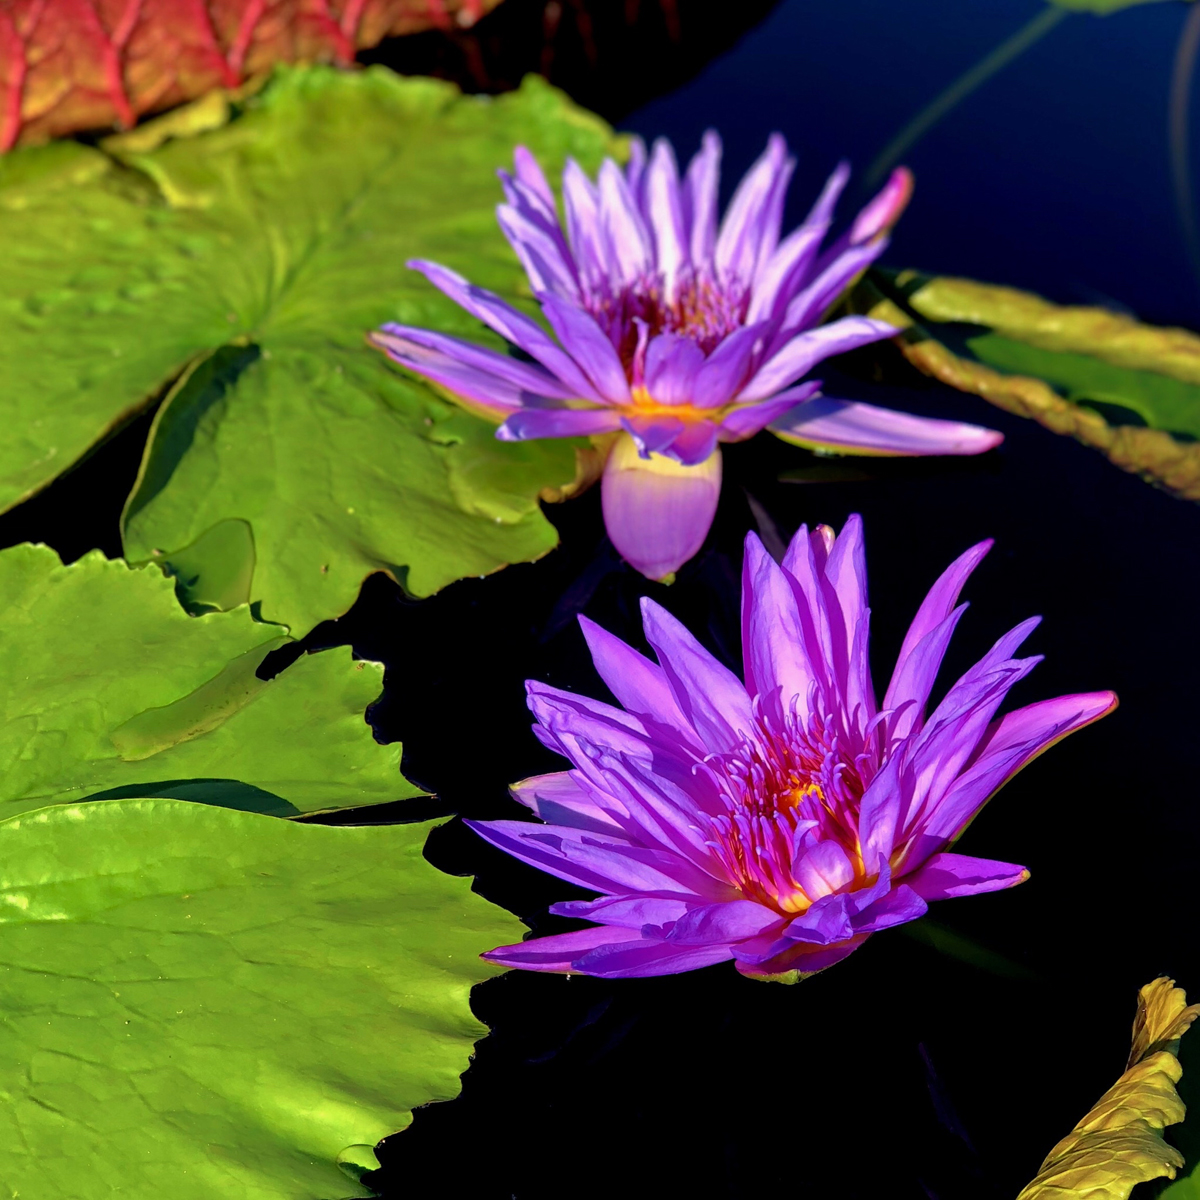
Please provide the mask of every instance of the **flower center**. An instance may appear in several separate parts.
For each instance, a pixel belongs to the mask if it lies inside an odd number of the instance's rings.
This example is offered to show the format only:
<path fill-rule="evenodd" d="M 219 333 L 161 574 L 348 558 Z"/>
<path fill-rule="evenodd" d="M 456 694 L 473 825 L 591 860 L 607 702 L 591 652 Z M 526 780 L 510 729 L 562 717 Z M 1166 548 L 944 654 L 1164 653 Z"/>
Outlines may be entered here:
<path fill-rule="evenodd" d="M 692 338 L 707 356 L 724 338 L 744 324 L 750 295 L 739 287 L 727 287 L 716 282 L 706 273 L 689 271 L 676 280 L 672 295 L 668 296 L 661 275 L 644 276 L 616 292 L 595 291 L 586 297 L 585 305 L 613 341 L 628 372 L 637 349 L 638 335 L 635 319 L 644 320 L 651 338 L 666 331 Z"/>
<path fill-rule="evenodd" d="M 854 890 L 872 881 L 866 878 L 857 826 L 859 803 L 874 766 L 871 754 L 845 755 L 839 741 L 819 718 L 813 718 L 805 729 L 793 719 L 781 731 L 761 722 L 757 735 L 732 754 L 713 756 L 704 764 L 721 793 L 724 811 L 711 818 L 713 835 L 709 845 L 730 881 L 747 897 L 791 916 L 805 911 L 818 899 L 830 893 Z"/>

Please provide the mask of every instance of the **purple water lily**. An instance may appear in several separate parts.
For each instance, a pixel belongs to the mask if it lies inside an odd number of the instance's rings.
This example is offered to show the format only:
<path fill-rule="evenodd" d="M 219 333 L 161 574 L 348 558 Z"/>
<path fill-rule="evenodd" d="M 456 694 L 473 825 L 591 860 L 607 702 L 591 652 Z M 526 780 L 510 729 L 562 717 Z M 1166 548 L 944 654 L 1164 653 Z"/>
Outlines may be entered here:
<path fill-rule="evenodd" d="M 998 444 L 1002 435 L 976 426 L 818 397 L 819 381 L 795 383 L 824 358 L 891 336 L 894 328 L 862 315 L 818 324 L 856 276 L 878 257 L 912 190 L 909 172 L 899 169 L 841 237 L 822 250 L 849 168 L 839 165 L 803 224 L 781 239 L 784 199 L 794 164 L 779 134 L 745 177 L 718 225 L 719 137 L 710 131 L 681 179 L 670 143 L 658 140 L 650 157 L 636 140 L 625 170 L 606 159 L 594 184 L 572 160 L 563 171 L 564 232 L 553 192 L 532 154 L 518 146 L 513 175 L 500 172 L 507 202 L 498 207 L 499 224 L 518 256 L 556 341 L 540 324 L 442 265 L 419 260 L 408 265 L 518 349 L 521 359 L 430 330 L 391 324 L 372 334 L 371 341 L 399 363 L 441 385 L 467 407 L 500 422 L 501 440 L 614 434 L 601 486 L 608 535 L 624 558 L 652 580 L 667 577 L 700 549 L 715 513 L 721 482 L 720 442 L 741 441 L 768 427 L 780 437 L 805 446 L 858 454 L 977 454 Z"/>
<path fill-rule="evenodd" d="M 952 563 L 929 592 L 908 631 L 881 706 L 877 704 L 868 666 L 868 616 L 861 522 L 852 516 L 838 537 L 827 527 L 799 530 L 779 567 L 753 534 L 748 537 L 743 571 L 742 622 L 745 683 L 713 658 L 679 622 L 650 600 L 643 600 L 644 630 L 658 664 L 581 617 L 597 670 L 623 709 L 530 681 L 527 688 L 539 738 L 575 769 L 525 780 L 512 793 L 543 821 L 468 822 L 484 839 L 529 864 L 595 892 L 599 899 L 558 903 L 550 911 L 599 923 L 587 928 L 499 948 L 484 956 L 504 966 L 615 977 L 676 973 L 732 959 L 744 975 L 794 980 L 838 963 L 874 932 L 921 917 L 930 901 L 1009 888 L 1029 877 L 1021 865 L 966 856 L 949 849 L 991 796 L 1021 768 L 1053 743 L 1114 709 L 1117 697 L 1109 691 L 1057 697 L 995 717 L 1009 689 L 1041 660 L 1012 657 L 1039 619 L 1018 624 L 954 684 L 928 716 L 925 712 L 940 663 L 966 605 L 956 606 L 960 590 L 991 544 L 978 544 Z"/>

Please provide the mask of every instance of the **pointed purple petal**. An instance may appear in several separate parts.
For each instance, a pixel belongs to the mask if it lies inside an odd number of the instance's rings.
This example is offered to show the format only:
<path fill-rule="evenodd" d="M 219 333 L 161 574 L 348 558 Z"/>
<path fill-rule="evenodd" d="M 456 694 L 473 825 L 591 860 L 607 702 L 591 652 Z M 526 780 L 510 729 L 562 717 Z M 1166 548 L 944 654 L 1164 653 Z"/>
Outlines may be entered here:
<path fill-rule="evenodd" d="M 678 946 L 666 941 L 643 939 L 639 943 L 631 940 L 619 945 L 601 946 L 577 959 L 575 967 L 580 973 L 603 978 L 641 978 L 681 973 L 729 960 L 733 955 L 728 946 Z"/>
<path fill-rule="evenodd" d="M 685 405 L 693 403 L 694 386 L 697 375 L 706 363 L 703 351 L 691 338 L 671 333 L 662 333 L 650 339 L 647 347 L 645 365 L 645 387 L 651 398 L 658 404 L 671 405 Z"/>
<path fill-rule="evenodd" d="M 653 234 L 655 266 L 662 277 L 667 296 L 673 295 L 676 281 L 681 271 L 688 261 L 688 248 L 677 163 L 670 143 L 660 138 L 655 143 L 646 178 L 646 198 L 645 211 Z"/>
<path fill-rule="evenodd" d="M 694 383 L 693 405 L 700 408 L 718 408 L 730 403 L 741 389 L 752 370 L 756 369 L 760 356 L 765 349 L 769 325 L 765 323 L 744 326 L 728 335 L 709 356 L 697 374 Z"/>
<path fill-rule="evenodd" d="M 511 786 L 509 790 L 514 799 L 531 810 L 546 824 L 563 825 L 609 835 L 622 835 L 621 826 L 614 821 L 612 814 L 598 805 L 589 791 L 580 786 L 573 772 L 565 771 L 531 777 Z"/>
<path fill-rule="evenodd" d="M 626 284 L 642 279 L 649 273 L 652 262 L 650 235 L 646 228 L 624 175 L 612 159 L 605 159 L 599 174 L 599 213 L 610 256 L 609 275 Z"/>
<path fill-rule="evenodd" d="M 823 224 L 827 226 L 832 222 L 837 203 L 849 180 L 851 172 L 849 163 L 843 160 L 837 166 L 826 181 L 821 193 L 806 218 L 804 224 Z"/>
<path fill-rule="evenodd" d="M 881 238 L 861 246 L 852 246 L 839 253 L 826 264 L 827 256 L 823 256 L 816 265 L 817 275 L 789 302 L 781 326 L 780 340 L 786 340 L 796 333 L 817 325 L 834 303 L 861 273 L 882 254 L 887 244 L 886 239 Z"/>
<path fill-rule="evenodd" d="M 741 899 L 723 903 L 694 907 L 678 919 L 666 935 L 669 942 L 679 945 L 703 945 L 722 944 L 727 945 L 782 928 L 786 920 L 777 912 L 753 901 Z"/>
<path fill-rule="evenodd" d="M 697 268 L 710 266 L 715 250 L 717 235 L 718 193 L 722 147 L 720 137 L 712 130 L 707 130 L 703 136 L 700 150 L 690 162 L 687 172 L 685 186 L 691 221 L 689 232 L 691 263 Z"/>
<path fill-rule="evenodd" d="M 481 955 L 486 960 L 506 967 L 547 972 L 565 973 L 580 972 L 572 965 L 574 961 L 598 947 L 641 942 L 640 930 L 601 925 L 496 948 Z"/>
<path fill-rule="evenodd" d="M 737 396 L 740 401 L 764 399 L 773 395 L 809 371 L 821 360 L 894 335 L 896 329 L 887 323 L 863 316 L 851 316 L 799 334 L 786 343 L 763 364 Z"/>
<path fill-rule="evenodd" d="M 556 214 L 557 208 L 553 192 L 535 156 L 524 145 L 517 145 L 514 150 L 514 166 L 516 177 L 542 200 L 550 214 Z"/>
<path fill-rule="evenodd" d="M 1025 868 L 1015 864 L 966 856 L 953 853 L 940 853 L 934 855 L 905 880 L 908 886 L 927 901 L 933 901 L 1000 890 L 1014 886 L 1027 880 L 1030 872 Z"/>
<path fill-rule="evenodd" d="M 641 606 L 646 637 L 663 667 L 679 707 L 697 731 L 702 746 L 709 752 L 729 751 L 737 747 L 754 734 L 756 724 L 750 699 L 745 687 L 731 671 L 715 659 L 678 620 L 648 598 L 643 597 Z"/>
<path fill-rule="evenodd" d="M 498 821 L 482 822 L 469 820 L 464 823 L 494 846 L 528 864 L 557 877 L 594 891 L 606 893 L 655 892 L 691 892 L 697 884 L 713 899 L 723 899 L 726 890 L 699 872 L 687 861 L 664 851 L 637 845 L 616 835 L 601 835 L 561 826 L 550 826 L 519 821 Z"/>
<path fill-rule="evenodd" d="M 550 293 L 557 294 L 574 303 L 579 303 L 581 296 L 577 266 L 559 231 L 546 229 L 538 219 L 510 204 L 501 204 L 496 209 L 497 223 L 516 254 L 529 279 L 531 288 L 537 297 Z"/>
<path fill-rule="evenodd" d="M 746 318 L 747 323 L 781 318 L 798 290 L 806 282 L 828 227 L 828 222 L 799 226 L 781 242 L 755 277 L 751 301 Z"/>
<path fill-rule="evenodd" d="M 720 493 L 721 461 L 719 449 L 697 466 L 684 466 L 660 454 L 642 460 L 631 437 L 618 437 L 605 468 L 602 484 L 602 508 L 609 537 L 622 557 L 649 579 L 661 579 L 674 573 L 701 548 L 715 514 Z"/>
<path fill-rule="evenodd" d="M 498 422 L 520 409 L 528 392 L 505 376 L 467 364 L 462 361 L 468 347 L 482 357 L 490 352 L 461 342 L 463 353 L 460 358 L 457 345 L 454 355 L 428 348 L 421 343 L 427 340 L 426 331 L 390 332 L 404 328 L 394 326 L 368 334 L 369 342 L 406 368 L 444 387 L 470 411 Z M 410 332 L 420 336 L 420 341 L 408 336 Z"/>
<path fill-rule="evenodd" d="M 615 410 L 608 408 L 583 409 L 547 408 L 526 408 L 508 417 L 496 432 L 498 440 L 512 442 L 544 438 L 581 437 L 614 432 L 621 427 L 620 417 Z"/>
<path fill-rule="evenodd" d="M 772 134 L 764 152 L 739 184 L 723 218 L 715 247 L 714 260 L 719 280 L 726 285 L 735 284 L 748 288 L 758 267 L 762 251 L 772 252 L 777 244 L 779 216 L 782 210 L 782 198 L 795 163 L 788 157 L 786 143 L 780 135 Z"/>
<path fill-rule="evenodd" d="M 421 260 L 412 260 L 406 265 L 420 272 L 436 287 L 467 311 L 535 359 L 561 382 L 562 397 L 600 402 L 600 397 L 574 361 L 535 321 L 515 309 L 493 293 L 472 284 L 463 277 L 439 264 Z"/>
<path fill-rule="evenodd" d="M 630 437 L 636 446 L 640 458 L 645 462 L 654 454 L 661 455 L 687 427 L 682 419 L 664 414 L 639 414 L 635 412 L 631 415 L 619 417 L 619 425 Z"/>
<path fill-rule="evenodd" d="M 926 914 L 928 906 L 925 899 L 906 883 L 894 887 L 884 896 L 865 909 L 851 921 L 856 934 L 868 934 L 918 919 Z"/>
<path fill-rule="evenodd" d="M 661 667 L 582 614 L 579 620 L 597 672 L 624 709 L 638 716 L 649 716 L 682 730 L 690 730 L 681 711 L 676 704 L 669 684 Z"/>
<path fill-rule="evenodd" d="M 632 403 L 624 368 L 614 347 L 589 313 L 552 295 L 541 298 L 543 311 L 562 345 L 591 381 L 603 399 L 615 404 L 626 405 Z"/>
<path fill-rule="evenodd" d="M 965 582 L 993 545 L 993 540 L 989 539 L 975 545 L 958 557 L 940 576 L 923 601 L 906 634 L 883 705 L 885 709 L 894 709 L 911 697 L 907 692 L 902 695 L 900 679 L 908 658 L 926 637 L 945 622 L 954 608 Z"/>
<path fill-rule="evenodd" d="M 997 446 L 1004 439 L 1002 434 L 974 425 L 917 416 L 868 404 L 817 397 L 776 419 L 771 425 L 771 431 L 784 440 L 801 446 L 862 455 L 970 455 L 983 453 Z"/>
<path fill-rule="evenodd" d="M 804 647 L 804 635 L 794 593 L 782 570 L 769 555 L 756 535 L 750 533 L 746 538 L 742 585 L 742 636 L 746 687 L 751 697 L 757 697 L 768 712 L 781 722 L 795 697 L 805 701 L 814 678 Z"/>
<path fill-rule="evenodd" d="M 674 459 L 682 465 L 692 467 L 703 465 L 717 451 L 718 429 L 711 421 L 702 420 L 689 422 L 663 450 L 664 454 Z"/>
<path fill-rule="evenodd" d="M 678 920 L 699 903 L 694 897 L 632 895 L 628 896 L 606 896 L 592 901 L 567 901 L 551 905 L 549 911 L 554 915 L 570 918 L 598 921 L 605 925 L 640 930 L 647 925 L 659 926 Z"/>
<path fill-rule="evenodd" d="M 882 189 L 858 214 L 849 233 L 850 244 L 855 245 L 868 241 L 889 230 L 899 218 L 912 197 L 913 179 L 911 172 L 905 167 L 897 167 L 892 173 Z"/>
<path fill-rule="evenodd" d="M 735 407 L 721 421 L 719 426 L 720 440 L 728 442 L 741 441 L 753 436 L 801 403 L 811 399 L 820 387 L 820 381 L 812 381 L 791 389 L 773 398 Z"/>

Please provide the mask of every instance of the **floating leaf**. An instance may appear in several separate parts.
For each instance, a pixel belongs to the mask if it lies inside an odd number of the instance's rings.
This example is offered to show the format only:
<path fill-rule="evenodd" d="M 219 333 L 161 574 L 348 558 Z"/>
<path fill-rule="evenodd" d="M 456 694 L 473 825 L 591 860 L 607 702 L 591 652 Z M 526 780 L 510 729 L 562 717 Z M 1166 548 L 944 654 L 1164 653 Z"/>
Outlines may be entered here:
<path fill-rule="evenodd" d="M 1126 1200 L 1136 1184 L 1164 1177 L 1173 1179 L 1184 1158 L 1163 1140 L 1162 1129 L 1183 1120 L 1185 1109 L 1175 1089 L 1182 1073 L 1177 1056 L 1179 1040 L 1200 1013 L 1200 1005 L 1186 1006 L 1186 994 L 1169 979 L 1159 978 L 1141 989 L 1133 1031 L 1133 1043 L 1126 1070 L 1076 1127 L 1052 1149 L 1034 1180 L 1019 1194 L 1018 1200 Z"/>
<path fill-rule="evenodd" d="M 498 0 L 320 0 L 192 0 L 188 3 L 134 0 L 117 5 L 92 0 L 9 0 L 0 9 L 0 152 L 17 142 L 32 143 L 80 130 L 131 124 L 142 113 L 168 108 L 215 88 L 230 88 L 282 61 L 352 61 L 356 49 L 372 46 L 386 36 L 451 25 L 470 26 Z"/>
<path fill-rule="evenodd" d="M 372 1146 L 409 1122 L 412 1107 L 456 1095 L 474 1041 L 487 1031 L 469 1012 L 468 989 L 496 971 L 477 957 L 481 951 L 520 936 L 519 922 L 472 893 L 468 881 L 443 875 L 421 857 L 429 824 L 337 829 L 170 800 L 132 799 L 48 808 L 0 822 L 0 920 L 5 948 L 0 993 L 6 1033 L 0 1048 L 0 1172 L 7 1195 L 53 1200 L 214 1200 L 324 1200 L 370 1194 L 356 1180 L 374 1164 Z"/>
<path fill-rule="evenodd" d="M 193 799 L 280 816 L 402 799 L 419 793 L 399 775 L 400 746 L 376 744 L 363 713 L 382 691 L 382 667 L 372 663 L 352 663 L 346 649 L 304 656 L 268 683 L 255 675 L 266 653 L 288 641 L 280 628 L 254 621 L 246 607 L 201 618 L 187 617 L 175 600 L 173 583 L 154 568 L 137 570 L 94 553 L 66 567 L 48 547 L 21 545 L 0 553 L 0 665 L 5 683 L 0 731 L 0 812 L 4 817 L 44 805 L 93 797 L 154 796 Z"/>
<path fill-rule="evenodd" d="M 930 278 L 909 271 L 893 276 L 874 270 L 860 282 L 853 295 L 853 307 L 895 324 L 905 331 L 898 340 L 903 353 L 918 369 L 955 388 L 972 393 L 1103 451 L 1118 467 L 1140 474 L 1185 498 L 1200 498 L 1200 336 L 1181 329 L 1152 327 L 1104 309 L 1059 306 L 1018 290 L 950 278 Z"/>
<path fill-rule="evenodd" d="M 158 416 L 125 521 L 127 557 L 176 564 L 200 607 L 247 595 L 298 635 L 350 606 L 365 574 L 388 570 L 415 595 L 547 553 L 558 537 L 538 508 L 538 495 L 568 488 L 576 477 L 576 445 L 552 440 L 513 446 L 496 442 L 492 424 L 470 417 L 363 345 L 366 331 L 389 319 L 479 336 L 476 323 L 403 264 L 416 254 L 438 259 L 518 301 L 524 277 L 495 224 L 496 168 L 510 163 L 514 144 L 525 141 L 553 168 L 569 153 L 591 166 L 616 145 L 608 129 L 537 80 L 500 99 L 467 98 L 436 80 L 403 80 L 380 67 L 357 73 L 299 67 L 285 70 L 227 126 L 137 152 L 121 142 L 119 159 L 74 143 L 17 151 L 0 161 L 0 256 L 6 271 L 0 302 L 0 371 L 7 436 L 0 448 L 0 504 L 10 505 L 44 485 L 176 381 Z"/>

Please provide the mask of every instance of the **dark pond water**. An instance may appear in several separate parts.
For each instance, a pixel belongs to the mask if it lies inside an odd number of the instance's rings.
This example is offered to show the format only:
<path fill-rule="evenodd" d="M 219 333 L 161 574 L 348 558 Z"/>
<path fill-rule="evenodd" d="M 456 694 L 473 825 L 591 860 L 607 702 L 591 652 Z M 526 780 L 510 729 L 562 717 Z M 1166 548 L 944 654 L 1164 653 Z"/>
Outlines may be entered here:
<path fill-rule="evenodd" d="M 476 989 L 474 1009 L 495 1031 L 481 1044 L 458 1100 L 419 1111 L 411 1129 L 385 1142 L 377 1185 L 388 1197 L 439 1192 L 467 1197 L 658 1196 L 760 1197 L 781 1188 L 801 1197 L 979 1200 L 1012 1196 L 1123 1066 L 1136 988 L 1164 971 L 1200 995 L 1194 872 L 1200 849 L 1195 683 L 1200 667 L 1200 511 L 1118 471 L 1093 451 L 918 377 L 895 355 L 879 380 L 866 359 L 842 360 L 825 373 L 828 392 L 991 425 L 1006 432 L 1004 447 L 977 461 L 860 462 L 857 477 L 814 486 L 782 478 L 813 460 L 767 436 L 728 450 L 722 506 L 709 543 L 669 589 L 649 585 L 619 562 L 604 536 L 596 493 L 550 511 L 564 544 L 546 559 L 412 603 L 381 577 L 369 580 L 354 611 L 311 636 L 310 647 L 344 643 L 388 666 L 385 696 L 371 714 L 380 738 L 404 740 L 406 774 L 441 797 L 434 809 L 390 808 L 391 819 L 440 812 L 487 818 L 517 816 L 507 783 L 561 765 L 531 737 L 521 684 L 527 676 L 602 697 L 574 620 L 581 611 L 638 645 L 637 598 L 649 590 L 731 665 L 738 665 L 737 584 L 744 531 L 787 538 L 802 521 L 841 524 L 852 511 L 866 518 L 877 678 L 884 677 L 923 592 L 954 555 L 987 535 L 998 543 L 967 589 L 971 604 L 942 679 L 949 682 L 1008 628 L 1033 612 L 1046 618 L 1030 644 L 1047 659 L 1016 691 L 1014 704 L 1069 691 L 1115 688 L 1123 701 L 1116 714 L 1051 750 L 1002 791 L 963 839 L 964 852 L 1029 864 L 1033 879 L 1014 891 L 941 904 L 924 936 L 885 932 L 835 969 L 793 988 L 745 981 L 729 966 L 655 980 L 615 982 L 509 973 Z M 1186 7 L 1164 2 L 1103 19 L 1071 17 L 956 111 L 908 155 L 919 184 L 888 261 L 1030 287 L 1064 301 L 1108 299 L 1153 320 L 1200 324 L 1200 301 L 1172 208 L 1166 134 L 1167 77 Z M 909 0 L 894 2 L 788 0 L 691 82 L 631 113 L 625 127 L 690 148 L 709 124 L 726 134 L 730 170 L 749 164 L 771 129 L 781 128 L 800 153 L 795 216 L 839 155 L 864 166 L 921 105 L 1041 9 L 1015 0 Z M 146 429 L 136 425 L 54 490 L 0 521 L 0 542 L 44 537 L 69 556 L 112 543 L 117 511 Z M 573 889 L 503 858 L 454 820 L 432 835 L 427 855 L 545 933 L 569 927 L 544 912 Z"/>

